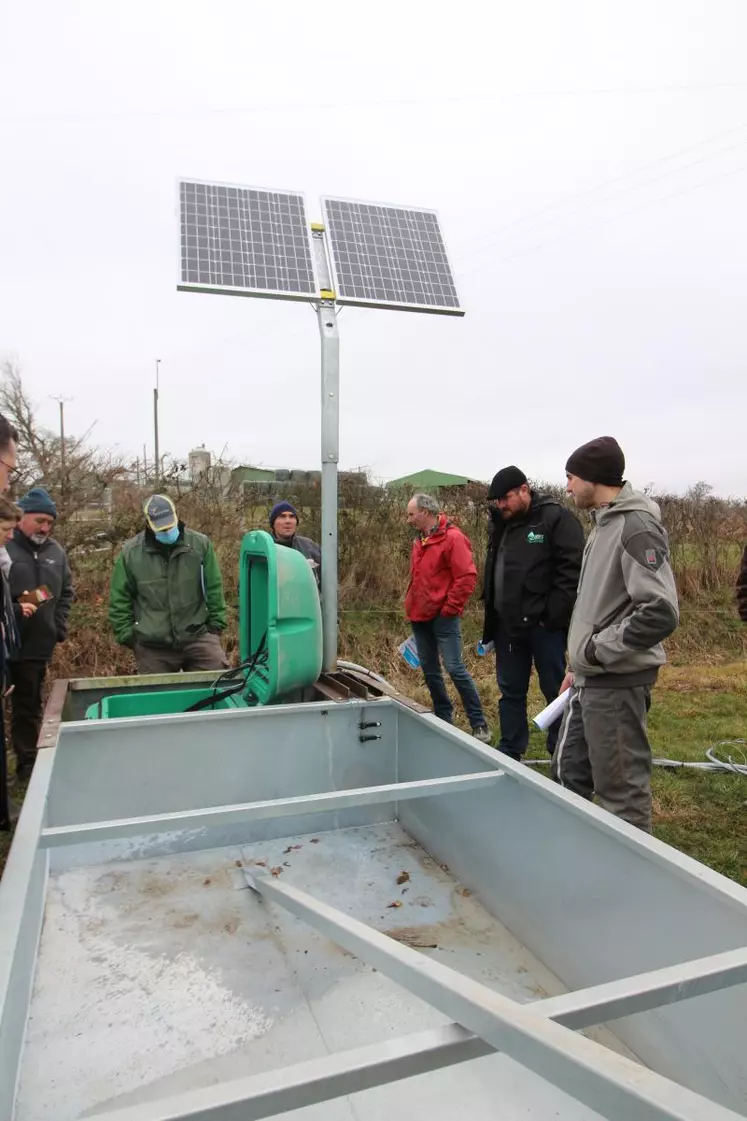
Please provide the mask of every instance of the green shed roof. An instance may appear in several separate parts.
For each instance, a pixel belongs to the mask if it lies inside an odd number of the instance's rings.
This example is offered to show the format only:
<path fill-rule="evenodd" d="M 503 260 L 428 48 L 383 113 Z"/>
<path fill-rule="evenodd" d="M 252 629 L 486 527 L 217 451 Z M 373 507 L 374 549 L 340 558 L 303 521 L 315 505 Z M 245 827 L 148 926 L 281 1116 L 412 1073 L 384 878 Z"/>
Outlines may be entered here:
<path fill-rule="evenodd" d="M 273 481 L 275 477 L 275 472 L 270 469 L 265 469 L 247 465 L 241 465 L 232 470 L 232 479 L 234 483 L 254 482 L 265 481 Z"/>
<path fill-rule="evenodd" d="M 438 471 L 430 469 L 426 469 L 388 482 L 388 487 L 408 487 L 428 489 L 463 486 L 476 481 L 468 477 Z"/>

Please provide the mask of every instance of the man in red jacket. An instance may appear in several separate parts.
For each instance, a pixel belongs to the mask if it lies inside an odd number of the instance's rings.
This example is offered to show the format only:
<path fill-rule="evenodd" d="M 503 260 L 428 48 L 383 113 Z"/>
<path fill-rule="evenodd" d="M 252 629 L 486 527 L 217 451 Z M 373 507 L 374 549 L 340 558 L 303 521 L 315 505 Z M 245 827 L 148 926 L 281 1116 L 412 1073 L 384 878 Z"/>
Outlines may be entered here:
<path fill-rule="evenodd" d="M 438 502 L 428 495 L 416 494 L 407 505 L 407 523 L 418 532 L 411 553 L 410 580 L 405 599 L 406 614 L 411 623 L 421 665 L 432 700 L 435 716 L 452 723 L 453 709 L 441 671 L 441 658 L 460 696 L 475 737 L 481 742 L 490 743 L 490 735 L 477 690 L 463 660 L 460 618 L 478 580 L 469 538 L 441 513 Z"/>

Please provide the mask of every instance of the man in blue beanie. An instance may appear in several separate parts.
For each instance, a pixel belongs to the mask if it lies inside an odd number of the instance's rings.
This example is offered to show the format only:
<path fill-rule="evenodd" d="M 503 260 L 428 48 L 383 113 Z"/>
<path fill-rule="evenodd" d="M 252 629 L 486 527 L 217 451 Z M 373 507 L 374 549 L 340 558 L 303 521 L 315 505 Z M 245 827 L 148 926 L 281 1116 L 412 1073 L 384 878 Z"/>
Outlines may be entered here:
<path fill-rule="evenodd" d="M 30 777 L 37 751 L 37 743 L 42 721 L 42 693 L 45 676 L 56 645 L 67 638 L 68 618 L 73 598 L 71 573 L 65 550 L 51 536 L 57 515 L 55 502 L 43 487 L 33 487 L 17 504 L 24 513 L 7 546 L 11 564 L 9 582 L 12 601 L 32 604 L 37 609 L 28 615 L 24 614 L 20 622 L 20 645 L 10 659 L 10 678 L 13 685 L 11 731 L 18 780 L 23 782 Z"/>
<path fill-rule="evenodd" d="M 289 501 L 279 501 L 272 508 L 269 518 L 272 536 L 277 544 L 293 548 L 300 552 L 309 562 L 319 587 L 321 586 L 321 551 L 320 546 L 308 538 L 297 534 L 299 515 L 295 507 Z"/>

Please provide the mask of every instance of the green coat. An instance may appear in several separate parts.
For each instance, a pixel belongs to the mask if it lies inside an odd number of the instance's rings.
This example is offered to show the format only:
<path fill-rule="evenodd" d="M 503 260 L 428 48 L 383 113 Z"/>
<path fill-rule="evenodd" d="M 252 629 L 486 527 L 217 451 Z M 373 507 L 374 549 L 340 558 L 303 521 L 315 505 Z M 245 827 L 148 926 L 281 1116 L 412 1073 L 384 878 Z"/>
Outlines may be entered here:
<path fill-rule="evenodd" d="M 220 633 L 226 626 L 226 607 L 220 570 L 212 544 L 206 535 L 184 528 L 177 544 L 169 547 L 159 545 L 150 531 L 143 531 L 125 543 L 116 561 L 111 581 L 109 617 L 117 642 L 130 646 L 137 640 L 145 645 L 179 649 L 207 632 Z"/>

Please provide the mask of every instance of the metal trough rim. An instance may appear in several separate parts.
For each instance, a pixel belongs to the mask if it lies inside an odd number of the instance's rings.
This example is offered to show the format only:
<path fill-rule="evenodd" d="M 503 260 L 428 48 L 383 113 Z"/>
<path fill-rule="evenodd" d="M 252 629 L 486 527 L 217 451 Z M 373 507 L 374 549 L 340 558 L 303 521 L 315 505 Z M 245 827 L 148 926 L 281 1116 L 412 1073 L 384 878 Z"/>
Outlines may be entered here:
<path fill-rule="evenodd" d="M 263 1117 L 292 1108 L 293 1092 L 305 1095 L 295 1104 L 306 1104 L 501 1050 L 605 1116 L 633 1121 L 736 1121 L 739 1115 L 572 1032 L 593 1021 L 584 1016 L 621 1017 L 743 982 L 747 979 L 747 947 L 699 959 L 523 1007 L 399 944 L 295 888 L 255 875 L 252 886 L 262 895 L 292 911 L 460 1023 L 442 1029 L 276 1071 L 130 1109 L 106 1111 L 113 1121 L 157 1121 Z M 596 825 L 630 846 L 641 848 L 679 874 L 692 877 L 743 907 L 743 889 L 689 859 L 560 790 L 549 791 L 544 780 L 509 760 L 500 760 L 458 730 L 446 727 L 434 717 L 407 713 L 407 719 L 428 721 L 433 733 L 453 739 L 492 769 L 431 780 L 191 811 L 195 814 L 255 813 L 267 817 L 299 814 L 331 798 L 348 807 L 372 798 L 386 801 L 456 792 L 509 779 L 537 787 L 538 793 L 564 801 L 570 813 L 591 815 Z M 9 921 L 0 926 L 0 1012 L 10 987 L 12 961 L 18 942 L 32 868 L 46 845 L 92 840 L 91 832 L 110 826 L 143 832 L 153 817 L 43 829 L 45 806 L 55 751 L 40 753 L 0 894 Z M 318 703 L 237 715 L 242 719 L 275 719 L 292 710 L 324 711 L 329 705 Z M 173 829 L 175 815 L 153 815 Z M 137 722 L 146 725 L 175 718 L 155 717 Z M 78 724 L 75 729 L 92 731 L 95 726 Z"/>

